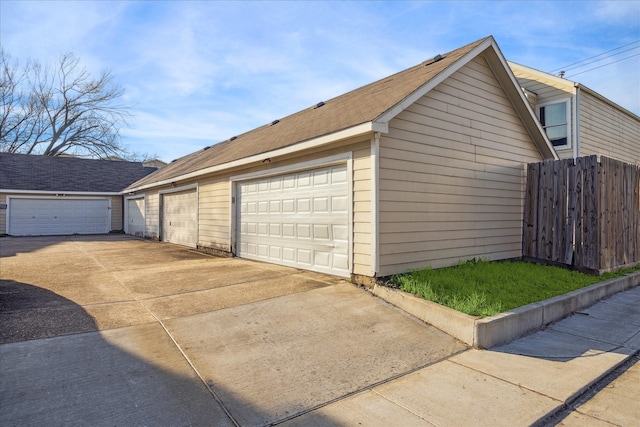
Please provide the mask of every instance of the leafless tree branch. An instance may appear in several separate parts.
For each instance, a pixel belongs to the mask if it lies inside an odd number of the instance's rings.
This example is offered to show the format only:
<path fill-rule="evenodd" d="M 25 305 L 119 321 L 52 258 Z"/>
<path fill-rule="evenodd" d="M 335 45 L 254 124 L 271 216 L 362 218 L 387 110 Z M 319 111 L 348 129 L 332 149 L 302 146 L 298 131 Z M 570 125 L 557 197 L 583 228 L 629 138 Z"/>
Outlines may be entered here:
<path fill-rule="evenodd" d="M 80 63 L 80 59 L 71 53 L 63 54 L 54 66 L 44 66 L 34 61 L 21 68 L 13 62 L 7 52 L 2 51 L 0 61 L 2 76 L 0 83 L 0 99 L 2 107 L 0 118 L 0 151 L 33 154 L 55 155 L 68 154 L 103 158 L 110 157 L 126 158 L 129 154 L 121 142 L 120 129 L 127 126 L 131 116 L 129 108 L 118 103 L 124 92 L 122 87 L 117 84 L 109 71 L 104 71 L 94 78 Z"/>

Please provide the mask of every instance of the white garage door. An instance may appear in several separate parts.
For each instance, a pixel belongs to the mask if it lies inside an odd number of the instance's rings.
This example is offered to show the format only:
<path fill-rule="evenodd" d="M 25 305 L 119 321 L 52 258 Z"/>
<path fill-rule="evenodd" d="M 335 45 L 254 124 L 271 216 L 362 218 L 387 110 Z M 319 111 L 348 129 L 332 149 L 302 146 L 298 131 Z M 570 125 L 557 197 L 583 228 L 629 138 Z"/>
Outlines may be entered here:
<path fill-rule="evenodd" d="M 238 205 L 237 220 L 237 256 L 270 262 L 347 277 L 349 276 L 348 178 L 346 164 L 331 167 L 282 175 L 238 183 L 236 192 Z"/>
<path fill-rule="evenodd" d="M 131 199 L 127 200 L 127 233 L 133 235 L 143 237 L 145 233 L 145 198 L 138 198 L 136 199 Z"/>
<path fill-rule="evenodd" d="M 165 241 L 191 247 L 196 247 L 197 233 L 197 194 L 196 190 L 183 191 L 185 192 L 169 193 L 163 195 L 163 201 L 162 240 Z"/>
<path fill-rule="evenodd" d="M 81 234 L 101 234 L 109 232 L 111 222 L 110 199 L 106 198 L 80 199 L 68 199 L 58 198 L 54 199 L 32 198 L 11 198 L 9 212 L 9 234 L 16 235 L 58 235 Z"/>

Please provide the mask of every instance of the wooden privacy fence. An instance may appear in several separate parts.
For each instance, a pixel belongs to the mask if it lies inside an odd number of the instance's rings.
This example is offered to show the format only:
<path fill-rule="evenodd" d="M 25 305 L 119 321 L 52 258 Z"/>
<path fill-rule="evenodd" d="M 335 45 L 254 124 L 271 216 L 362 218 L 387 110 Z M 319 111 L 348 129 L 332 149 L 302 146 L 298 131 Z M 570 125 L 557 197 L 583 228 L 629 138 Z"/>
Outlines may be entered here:
<path fill-rule="evenodd" d="M 582 158 L 534 163 L 527 165 L 527 176 L 523 231 L 523 257 L 547 262 L 571 265 L 578 269 L 597 273 L 640 262 L 640 170 L 638 166 L 602 157 L 599 163 L 596 155 Z"/>

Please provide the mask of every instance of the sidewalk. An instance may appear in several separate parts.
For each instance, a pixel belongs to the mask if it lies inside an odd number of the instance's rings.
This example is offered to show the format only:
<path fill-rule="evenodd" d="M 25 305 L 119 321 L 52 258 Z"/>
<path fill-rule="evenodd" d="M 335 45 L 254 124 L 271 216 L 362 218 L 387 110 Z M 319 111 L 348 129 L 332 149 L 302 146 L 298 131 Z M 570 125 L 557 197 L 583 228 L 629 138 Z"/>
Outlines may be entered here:
<path fill-rule="evenodd" d="M 637 425 L 640 419 L 638 397 L 637 364 L 614 382 L 615 395 L 610 387 L 579 408 L 577 413 L 564 414 L 593 386 L 626 361 L 640 353 L 640 286 L 615 295 L 550 326 L 546 329 L 501 346 L 486 350 L 472 349 L 402 377 L 334 402 L 288 421 L 285 425 L 363 425 L 374 426 L 391 425 L 414 426 L 497 426 L 552 425 L 559 422 L 565 425 L 606 425 L 607 420 L 617 425 Z M 601 401 L 607 403 L 609 409 L 602 409 Z M 616 396 L 628 396 L 620 400 Z"/>

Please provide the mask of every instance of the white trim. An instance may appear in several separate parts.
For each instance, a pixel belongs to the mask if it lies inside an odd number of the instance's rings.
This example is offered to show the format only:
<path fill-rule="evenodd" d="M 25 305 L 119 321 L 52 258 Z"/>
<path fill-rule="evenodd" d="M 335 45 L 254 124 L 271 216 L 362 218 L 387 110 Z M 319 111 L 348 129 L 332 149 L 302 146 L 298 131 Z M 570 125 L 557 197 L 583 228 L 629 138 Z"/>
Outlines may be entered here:
<path fill-rule="evenodd" d="M 9 195 L 6 196 L 6 205 L 7 205 L 5 221 L 5 233 L 10 235 L 11 209 L 11 199 L 31 199 L 54 200 L 108 200 L 109 221 L 106 232 L 103 234 L 108 234 L 111 230 L 113 218 L 112 201 L 112 197 L 106 196 L 100 197 L 78 196 L 71 196 L 51 194 L 53 195 L 37 196 Z"/>
<path fill-rule="evenodd" d="M 228 242 L 229 250 L 235 257 L 236 253 L 236 246 L 235 248 L 237 232 L 236 228 L 237 218 L 236 191 L 236 187 L 235 182 L 230 177 L 229 182 L 230 205 L 229 214 L 229 231 Z"/>
<path fill-rule="evenodd" d="M 461 68 L 486 49 L 494 45 L 493 37 L 489 37 L 462 57 L 458 59 L 422 86 L 409 95 L 389 110 L 378 117 L 374 122 L 383 125 L 388 125 L 389 121 L 414 103 Z"/>
<path fill-rule="evenodd" d="M 339 163 L 352 158 L 352 152 L 346 152 L 335 155 L 303 162 L 301 162 L 270 169 L 258 171 L 232 176 L 228 179 L 231 181 L 239 181 L 257 178 L 262 178 L 274 175 L 280 175 L 284 173 L 288 173 L 308 169 L 312 169 L 320 167 L 329 166 L 333 163 Z"/>
<path fill-rule="evenodd" d="M 328 144 L 373 132 L 388 132 L 388 125 L 381 123 L 367 122 L 339 131 L 318 137 L 286 147 L 251 156 L 189 173 L 164 180 L 155 182 L 138 187 L 126 189 L 123 194 L 135 192 L 150 188 L 172 183 L 176 181 L 194 178 L 204 175 L 262 161 L 267 158 L 282 156 L 308 149 L 316 148 L 320 146 Z"/>
<path fill-rule="evenodd" d="M 353 236 L 354 228 L 354 212 L 353 203 L 354 198 L 353 189 L 353 184 L 354 180 L 353 173 L 353 163 L 352 152 L 348 152 L 348 158 L 346 161 L 348 182 L 347 180 L 348 208 L 348 240 L 347 244 L 348 250 L 348 270 L 352 275 L 354 271 L 354 252 L 353 248 L 354 242 Z"/>
<path fill-rule="evenodd" d="M 566 110 L 565 115 L 567 119 L 567 132 L 573 131 L 573 126 L 572 119 L 573 121 L 571 104 L 572 98 L 570 97 L 566 97 L 557 99 L 536 105 L 536 116 L 541 124 L 540 109 L 543 107 L 550 105 L 559 104 L 564 102 Z M 553 143 L 549 140 L 551 144 L 555 150 L 567 150 L 572 148 L 573 135 L 567 135 L 567 144 L 559 146 L 553 146 Z M 546 132 L 543 126 L 541 125 L 543 131 L 546 136 Z"/>
<path fill-rule="evenodd" d="M 527 72 L 539 78 L 553 81 L 553 82 L 567 87 L 572 86 L 576 83 L 574 81 L 564 78 L 539 70 L 510 61 L 507 62 L 510 68 L 516 68 L 523 72 Z"/>
<path fill-rule="evenodd" d="M 353 153 L 350 151 L 335 155 L 275 168 L 233 176 L 229 177 L 230 189 L 230 203 L 229 246 L 234 256 L 237 255 L 236 241 L 237 237 L 237 205 L 236 200 L 237 192 L 237 188 L 236 184 L 239 182 L 296 172 L 323 168 L 338 164 L 346 163 L 348 180 L 347 179 L 348 205 L 348 269 L 350 273 L 353 273 L 354 266 L 353 243 Z"/>
<path fill-rule="evenodd" d="M 371 277 L 375 277 L 379 269 L 379 211 L 379 161 L 380 139 L 380 133 L 375 133 L 371 141 L 371 150 L 370 154 L 371 170 L 371 208 L 370 206 L 371 214 Z"/>
<path fill-rule="evenodd" d="M 531 105 L 524 92 L 521 88 L 521 86 L 511 67 L 494 40 L 492 38 L 492 45 L 497 56 L 504 70 L 512 83 L 524 105 L 533 120 L 533 124 L 542 137 L 547 148 L 552 157 L 557 160 L 559 157 L 553 145 L 546 134 L 540 123 L 538 115 L 536 111 L 538 107 L 537 101 L 535 108 Z M 524 123 L 526 128 L 526 119 L 521 117 Z M 508 93 L 507 89 L 503 87 L 504 91 Z M 535 145 L 535 139 L 534 135 L 531 135 L 534 140 Z"/>
<path fill-rule="evenodd" d="M 109 200 L 111 203 L 111 197 L 104 196 L 102 197 L 80 196 L 69 196 L 62 194 L 58 196 L 54 195 L 35 196 L 25 195 L 7 195 L 6 197 L 8 201 L 10 198 L 19 199 L 49 199 L 53 200 L 64 199 L 80 200 L 84 199 L 95 200 Z"/>
<path fill-rule="evenodd" d="M 173 193 L 185 191 L 198 188 L 198 183 L 193 183 L 195 184 L 191 184 L 183 186 L 177 187 L 173 187 L 169 189 L 164 189 L 159 191 L 159 194 Z"/>
<path fill-rule="evenodd" d="M 121 196 L 124 194 L 120 192 L 91 192 L 69 191 L 51 191 L 29 190 L 7 189 L 0 189 L 0 193 L 30 194 L 38 195 L 37 194 L 57 196 L 59 195 L 86 196 Z"/>
<path fill-rule="evenodd" d="M 580 125 L 579 127 L 580 119 L 580 110 L 579 106 L 580 98 L 580 92 L 581 86 L 576 84 L 575 88 L 574 105 L 575 110 L 573 127 L 574 131 L 573 140 L 574 138 L 573 155 L 574 159 L 578 158 L 580 154 Z"/>

